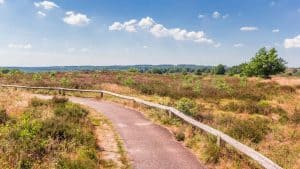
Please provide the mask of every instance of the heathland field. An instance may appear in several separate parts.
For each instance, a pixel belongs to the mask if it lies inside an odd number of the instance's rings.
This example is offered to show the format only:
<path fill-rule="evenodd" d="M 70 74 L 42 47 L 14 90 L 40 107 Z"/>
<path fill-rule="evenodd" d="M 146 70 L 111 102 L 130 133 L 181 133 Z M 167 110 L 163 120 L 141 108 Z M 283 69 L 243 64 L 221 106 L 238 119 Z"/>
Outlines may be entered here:
<path fill-rule="evenodd" d="M 132 96 L 136 96 L 143 99 L 175 107 L 190 116 L 204 123 L 222 131 L 228 134 L 234 138 L 262 153 L 284 168 L 297 169 L 300 165 L 299 155 L 300 153 L 300 94 L 300 79 L 296 77 L 282 77 L 276 76 L 271 79 L 249 78 L 236 76 L 218 75 L 198 75 L 186 73 L 162 74 L 143 73 L 122 71 L 78 71 L 80 72 L 50 73 L 27 73 L 17 72 L 1 74 L 0 83 L 5 84 L 15 84 L 33 86 L 50 86 L 71 88 L 92 89 L 102 89 Z M 234 150 L 228 146 L 221 148 L 215 145 L 216 138 L 207 135 L 183 123 L 178 119 L 169 117 L 165 114 L 156 110 L 134 106 L 135 109 L 143 110 L 146 116 L 159 123 L 169 128 L 174 134 L 177 140 L 181 141 L 197 155 L 199 159 L 211 167 L 224 168 L 259 168 L 259 166 Z M 130 105 L 124 101 L 106 96 L 105 99 Z M 87 147 L 90 152 L 94 147 Z M 84 94 L 78 93 L 74 93 L 78 96 Z M 87 125 L 86 122 L 82 122 L 81 125 Z M 59 118 L 54 116 L 50 118 Z M 49 123 L 52 119 L 48 119 Z"/>

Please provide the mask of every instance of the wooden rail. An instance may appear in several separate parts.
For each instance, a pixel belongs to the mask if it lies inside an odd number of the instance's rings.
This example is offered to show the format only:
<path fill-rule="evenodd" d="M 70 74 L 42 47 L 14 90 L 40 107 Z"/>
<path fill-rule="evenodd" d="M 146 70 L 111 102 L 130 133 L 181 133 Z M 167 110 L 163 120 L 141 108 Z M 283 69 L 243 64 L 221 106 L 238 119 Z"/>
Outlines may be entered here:
<path fill-rule="evenodd" d="M 244 154 L 251 158 L 261 165 L 262 166 L 267 169 L 282 169 L 281 167 L 272 161 L 268 158 L 258 152 L 227 135 L 222 132 L 202 123 L 188 116 L 174 108 L 159 104 L 147 101 L 137 98 L 123 95 L 107 91 L 101 90 L 89 90 L 75 89 L 55 87 L 34 87 L 14 85 L 1 85 L 1 87 L 23 88 L 26 89 L 36 89 L 53 90 L 66 91 L 85 92 L 100 93 L 102 97 L 104 93 L 105 94 L 110 95 L 124 99 L 131 100 L 144 105 L 164 110 L 178 117 L 184 121 L 204 131 L 217 137 L 217 138 L 219 145 L 221 141 L 225 142 Z"/>

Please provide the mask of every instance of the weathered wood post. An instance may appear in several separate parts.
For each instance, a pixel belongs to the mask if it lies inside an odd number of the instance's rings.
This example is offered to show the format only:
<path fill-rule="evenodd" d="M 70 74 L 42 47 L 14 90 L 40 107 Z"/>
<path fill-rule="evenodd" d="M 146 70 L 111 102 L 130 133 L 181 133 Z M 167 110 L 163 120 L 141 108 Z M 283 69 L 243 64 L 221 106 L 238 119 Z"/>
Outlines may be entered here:
<path fill-rule="evenodd" d="M 134 108 L 138 107 L 137 106 L 137 104 L 135 100 L 133 98 L 132 103 Z"/>
<path fill-rule="evenodd" d="M 220 136 L 218 134 L 217 139 L 217 146 L 220 147 L 224 147 L 224 143 L 225 144 L 222 140 Z"/>

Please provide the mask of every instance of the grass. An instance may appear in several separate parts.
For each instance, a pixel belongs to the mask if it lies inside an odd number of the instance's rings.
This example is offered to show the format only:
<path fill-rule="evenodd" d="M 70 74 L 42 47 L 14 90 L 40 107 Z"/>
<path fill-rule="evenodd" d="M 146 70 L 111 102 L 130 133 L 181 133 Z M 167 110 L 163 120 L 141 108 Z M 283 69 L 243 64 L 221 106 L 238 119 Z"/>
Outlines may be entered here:
<path fill-rule="evenodd" d="M 35 78 L 35 81 L 32 80 L 34 74 L 16 74 L 12 76 L 5 75 L 1 76 L 0 81 L 3 83 L 13 83 L 27 85 L 35 85 L 39 82 L 39 86 L 61 86 L 73 88 L 103 89 L 119 93 L 138 97 L 150 101 L 175 107 L 191 117 L 226 133 L 269 157 L 283 167 L 293 169 L 300 165 L 297 154 L 300 154 L 300 138 L 297 133 L 300 131 L 299 120 L 300 104 L 298 103 L 299 97 L 299 79 L 286 77 L 275 77 L 271 80 L 265 80 L 257 78 L 247 78 L 223 76 L 200 75 L 200 76 L 189 74 L 163 74 L 163 75 L 132 72 L 122 72 L 107 71 L 103 72 L 75 72 L 57 73 L 53 74 L 45 73 L 40 74 L 42 78 Z M 219 168 L 257 168 L 256 164 L 227 147 L 219 151 L 209 143 L 215 141 L 201 132 L 190 129 L 178 119 L 169 117 L 163 112 L 144 108 L 143 111 L 148 112 L 148 117 L 153 119 L 161 124 L 170 128 L 173 132 L 175 137 L 194 151 L 202 161 L 206 161 L 208 165 Z M 130 103 L 106 96 L 103 98 L 126 104 L 128 106 L 132 106 Z M 98 97 L 93 94 L 88 94 L 76 93 L 77 96 L 81 96 Z M 213 159 L 205 160 L 210 157 Z M 67 83 L 61 83 L 67 81 Z"/>
<path fill-rule="evenodd" d="M 18 168 L 22 169 L 39 168 L 77 169 L 118 168 L 113 165 L 114 161 L 110 161 L 104 158 L 100 151 L 96 136 L 94 132 L 96 126 L 88 119 L 89 110 L 78 105 L 70 102 L 66 98 L 60 97 L 55 97 L 50 100 L 44 100 L 36 98 L 29 99 L 26 94 L 8 90 L 5 92 L 0 92 L 2 96 L 8 95 L 15 92 L 18 97 L 15 98 L 22 100 L 26 99 L 29 100 L 27 106 L 24 106 L 23 112 L 16 116 L 11 116 L 9 111 L 4 108 L 12 105 L 5 102 L 0 102 L 3 107 L 0 112 L 0 168 Z M 122 157 L 125 159 L 127 156 L 123 153 Z M 129 163 L 124 169 L 130 168 Z M 122 142 L 117 144 L 122 148 Z M 101 126 L 108 122 L 98 124 Z M 106 132 L 110 132 L 111 128 Z"/>

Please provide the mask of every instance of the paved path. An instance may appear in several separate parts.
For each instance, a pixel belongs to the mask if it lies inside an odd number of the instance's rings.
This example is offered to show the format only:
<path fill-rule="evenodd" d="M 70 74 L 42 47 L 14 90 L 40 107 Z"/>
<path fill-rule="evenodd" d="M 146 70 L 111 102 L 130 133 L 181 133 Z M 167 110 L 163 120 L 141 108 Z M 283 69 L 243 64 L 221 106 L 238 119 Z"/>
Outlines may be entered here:
<path fill-rule="evenodd" d="M 199 162 L 195 156 L 174 139 L 171 133 L 166 129 L 153 123 L 145 118 L 141 113 L 124 107 L 115 103 L 84 98 L 79 98 L 71 97 L 70 101 L 88 106 L 102 113 L 111 120 L 124 141 L 126 149 L 129 154 L 129 158 L 133 161 L 133 167 L 136 169 L 204 169 L 205 167 Z"/>

